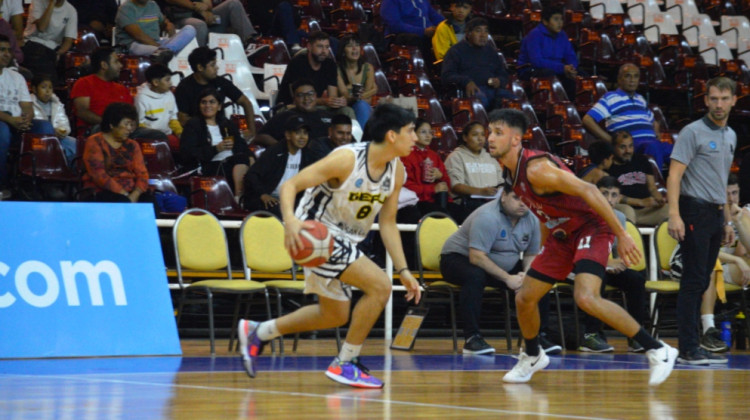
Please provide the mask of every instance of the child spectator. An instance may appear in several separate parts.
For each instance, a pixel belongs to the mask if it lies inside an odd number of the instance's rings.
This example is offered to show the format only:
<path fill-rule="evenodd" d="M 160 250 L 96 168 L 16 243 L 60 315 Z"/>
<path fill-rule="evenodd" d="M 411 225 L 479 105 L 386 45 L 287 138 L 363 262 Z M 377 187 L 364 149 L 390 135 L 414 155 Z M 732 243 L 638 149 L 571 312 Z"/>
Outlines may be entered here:
<path fill-rule="evenodd" d="M 464 39 L 465 31 L 466 21 L 472 10 L 471 0 L 450 0 L 450 16 L 439 24 L 432 39 L 433 51 L 436 59 L 440 60 L 443 59 L 449 48 Z"/>
<path fill-rule="evenodd" d="M 610 142 L 604 141 L 598 141 L 593 143 L 589 146 L 588 153 L 591 162 L 592 163 L 582 170 L 579 176 L 585 181 L 596 185 L 600 179 L 609 175 L 607 171 L 608 171 L 612 164 L 614 159 L 614 149 Z"/>
<path fill-rule="evenodd" d="M 171 80 L 172 74 L 168 67 L 162 64 L 153 64 L 145 71 L 146 82 L 141 85 L 135 98 L 135 105 L 138 112 L 139 126 L 158 130 L 167 135 L 171 149 L 176 152 L 179 148 L 179 137 L 183 130 L 178 120 L 176 100 L 171 90 L 172 86 Z"/>
<path fill-rule="evenodd" d="M 34 120 L 40 120 L 44 122 L 34 124 L 42 130 L 36 130 L 45 133 L 54 133 L 60 140 L 67 163 L 70 165 L 77 153 L 77 143 L 75 138 L 69 136 L 71 129 L 70 124 L 63 105 L 59 99 L 53 92 L 53 85 L 51 77 L 45 74 L 39 74 L 34 77 L 31 84 L 32 93 L 31 96 L 34 115 Z"/>

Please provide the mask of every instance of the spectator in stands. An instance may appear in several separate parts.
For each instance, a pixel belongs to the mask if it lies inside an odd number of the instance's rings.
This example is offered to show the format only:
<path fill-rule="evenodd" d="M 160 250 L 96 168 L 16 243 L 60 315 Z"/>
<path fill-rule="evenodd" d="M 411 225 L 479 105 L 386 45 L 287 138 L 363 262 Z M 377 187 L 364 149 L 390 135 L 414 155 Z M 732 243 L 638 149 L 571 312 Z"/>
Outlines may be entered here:
<path fill-rule="evenodd" d="M 4 19 L 0 17 L 0 34 L 5 36 L 8 38 L 11 48 L 12 55 L 12 59 L 15 59 L 15 63 L 12 63 L 11 66 L 20 64 L 24 61 L 24 57 L 23 52 L 20 46 L 17 41 L 13 31 L 9 23 Z"/>
<path fill-rule="evenodd" d="M 360 127 L 364 127 L 372 111 L 369 100 L 377 91 L 374 78 L 374 69 L 372 65 L 366 62 L 362 54 L 359 40 L 353 35 L 347 34 L 340 41 L 337 55 L 338 59 L 337 89 L 346 100 L 347 105 L 353 109 Z"/>
<path fill-rule="evenodd" d="M 183 126 L 187 123 L 188 119 L 199 115 L 199 100 L 198 96 L 205 88 L 210 87 L 214 89 L 222 107 L 226 97 L 243 108 L 248 129 L 247 138 L 252 139 L 255 135 L 254 109 L 250 99 L 245 95 L 230 81 L 223 77 L 218 77 L 218 69 L 216 61 L 216 52 L 207 47 L 198 47 L 192 51 L 188 57 L 188 61 L 193 73 L 181 81 L 174 92 L 178 108 L 178 119 Z"/>
<path fill-rule="evenodd" d="M 166 65 L 156 63 L 148 67 L 145 72 L 146 81 L 139 88 L 135 98 L 135 104 L 139 117 L 139 126 L 158 130 L 167 135 L 173 150 L 179 149 L 179 138 L 183 130 L 177 116 L 177 107 L 175 98 L 171 90 L 172 84 L 172 73 Z"/>
<path fill-rule="evenodd" d="M 31 96 L 35 121 L 39 121 L 38 126 L 31 129 L 36 128 L 38 134 L 48 134 L 55 135 L 59 138 L 68 164 L 71 164 L 77 153 L 77 143 L 76 139 L 70 136 L 71 128 L 65 109 L 65 107 L 54 93 L 52 81 L 50 76 L 45 74 L 39 74 L 34 76 L 31 84 L 32 92 Z"/>
<path fill-rule="evenodd" d="M 421 215 L 436 211 L 446 212 L 454 218 L 461 218 L 463 214 L 462 209 L 457 209 L 449 195 L 451 184 L 446 167 L 439 154 L 429 147 L 433 139 L 432 130 L 429 122 L 418 118 L 415 124 L 415 132 L 417 136 L 417 142 L 408 156 L 401 158 L 407 177 L 404 188 L 413 191 L 418 197 L 417 207 Z"/>
<path fill-rule="evenodd" d="M 279 198 L 279 188 L 287 180 L 309 165 L 320 159 L 321 156 L 314 155 L 307 146 L 310 130 L 304 118 L 298 115 L 290 114 L 284 126 L 285 141 L 281 141 L 264 152 L 250 169 L 245 178 L 244 206 L 248 211 L 267 210 L 280 217 Z"/>
<path fill-rule="evenodd" d="M 328 111 L 316 107 L 316 92 L 312 81 L 305 79 L 299 79 L 292 84 L 294 106 L 285 111 L 276 113 L 263 127 L 256 138 L 256 142 L 260 144 L 273 144 L 285 138 L 284 131 L 286 127 L 284 125 L 290 115 L 296 115 L 301 116 L 305 120 L 309 130 L 309 137 L 312 139 L 317 139 L 327 135 L 332 116 Z"/>
<path fill-rule="evenodd" d="M 596 141 L 589 146 L 588 153 L 591 163 L 579 175 L 583 180 L 596 185 L 600 179 L 609 175 L 607 171 L 608 171 L 612 164 L 614 159 L 614 151 L 611 143 L 606 141 Z"/>
<path fill-rule="evenodd" d="M 432 57 L 432 46 L 431 41 L 438 24 L 445 20 L 444 16 L 434 9 L 429 0 L 383 0 L 381 4 L 380 15 L 385 25 L 385 35 L 395 35 L 393 43 L 401 45 L 411 45 L 418 46 L 422 52 L 424 57 Z"/>
<path fill-rule="evenodd" d="M 136 202 L 151 203 L 156 206 L 154 196 L 148 191 L 148 182 L 149 176 L 141 150 L 137 142 L 129 138 L 137 126 L 137 113 L 133 105 L 124 103 L 115 102 L 108 105 L 102 114 L 101 131 L 91 136 L 86 140 L 83 156 L 85 167 L 85 172 L 83 176 L 83 188 L 94 188 L 94 194 L 93 201 L 102 202 Z"/>
<path fill-rule="evenodd" d="M 58 84 L 57 71 L 57 64 L 59 60 L 72 46 L 78 35 L 77 13 L 74 7 L 65 0 L 33 0 L 30 7 L 28 22 L 24 35 L 26 40 L 23 49 L 26 60 L 25 67 L 35 75 L 42 73 L 50 76 L 54 85 Z"/>
<path fill-rule="evenodd" d="M 278 102 L 289 105 L 293 103 L 292 92 L 290 88 L 295 81 L 305 79 L 312 82 L 317 96 L 316 104 L 334 113 L 343 113 L 356 120 L 355 112 L 347 106 L 347 100 L 339 90 L 338 85 L 336 64 L 330 56 L 330 43 L 328 34 L 321 31 L 310 32 L 307 54 L 297 54 L 289 64 L 280 84 Z"/>
<path fill-rule="evenodd" d="M 133 105 L 133 98 L 128 88 L 117 82 L 119 78 L 122 67 L 119 57 L 113 49 L 108 47 L 100 47 L 91 55 L 91 66 L 94 73 L 77 80 L 73 86 L 70 97 L 73 101 L 74 108 L 77 119 L 77 135 L 89 134 L 99 131 L 103 112 L 108 105 L 114 102 L 123 102 Z M 134 138 L 143 138 L 167 140 L 166 135 L 160 131 L 138 126 L 131 134 Z"/>
<path fill-rule="evenodd" d="M 10 197 L 10 192 L 4 188 L 7 184 L 7 166 L 8 152 L 11 145 L 19 144 L 21 132 L 26 131 L 32 128 L 33 109 L 30 95 L 24 78 L 14 69 L 9 67 L 12 61 L 11 43 L 6 35 L 0 35 L 0 200 Z"/>
<path fill-rule="evenodd" d="M 184 26 L 179 32 L 175 32 L 175 26 L 170 20 L 165 18 L 156 2 L 152 0 L 128 0 L 119 7 L 115 20 L 117 28 L 116 37 L 117 45 L 126 47 L 129 54 L 140 56 L 153 56 L 151 60 L 166 64 L 195 38 L 196 34 L 195 28 L 189 25 Z M 169 37 L 161 37 L 161 32 L 166 32 Z"/>
<path fill-rule="evenodd" d="M 196 38 L 199 46 L 206 46 L 208 42 L 208 33 L 234 33 L 238 35 L 245 46 L 253 40 L 257 33 L 244 8 L 239 0 L 225 0 L 214 6 L 215 2 L 208 0 L 193 1 L 189 0 L 164 0 L 167 7 L 165 11 L 170 20 L 174 22 L 179 28 L 183 28 L 187 25 L 194 27 L 197 33 Z"/>
<path fill-rule="evenodd" d="M 512 186 L 506 184 L 502 196 L 481 206 L 468 217 L 456 232 L 447 239 L 441 251 L 440 264 L 441 273 L 446 281 L 461 286 L 459 301 L 464 325 L 464 354 L 481 354 L 494 353 L 495 349 L 486 342 L 480 332 L 479 323 L 485 287 L 507 288 L 514 291 L 520 289 L 524 274 L 539 251 L 541 239 L 539 221 L 512 190 Z"/>
<path fill-rule="evenodd" d="M 629 132 L 634 141 L 636 152 L 652 156 L 661 170 L 669 158 L 673 145 L 659 141 L 659 126 L 644 97 L 636 92 L 640 78 L 640 70 L 636 65 L 629 63 L 621 66 L 618 73 L 618 89 L 605 93 L 583 118 L 582 122 L 584 126 L 590 133 L 603 140 L 612 141 L 612 133 L 621 130 Z M 599 126 L 600 121 L 605 121 L 606 130 Z"/>
<path fill-rule="evenodd" d="M 0 3 L 0 18 L 2 18 L 9 22 L 12 28 L 15 38 L 22 44 L 24 30 L 23 23 L 23 16 L 24 12 L 23 7 L 23 0 L 5 0 Z"/>
<path fill-rule="evenodd" d="M 437 60 L 442 60 L 451 47 L 464 39 L 465 35 L 466 19 L 471 14 L 472 4 L 472 0 L 450 0 L 450 16 L 439 24 L 432 39 L 433 52 Z"/>
<path fill-rule="evenodd" d="M 200 174 L 208 176 L 223 175 L 233 187 L 237 200 L 241 196 L 243 189 L 243 179 L 252 162 L 247 144 L 240 135 L 237 125 L 225 117 L 220 96 L 213 87 L 206 87 L 198 96 L 197 100 L 200 114 L 190 119 L 185 125 L 181 139 L 180 152 L 181 160 L 184 166 L 189 169 L 198 168 Z"/>
<path fill-rule="evenodd" d="M 445 166 L 452 184 L 451 192 L 463 206 L 465 210 L 465 215 L 492 199 L 497 195 L 501 186 L 504 182 L 502 175 L 502 170 L 497 160 L 492 158 L 484 147 L 486 140 L 486 129 L 478 122 L 472 121 L 463 128 L 462 135 L 462 144 L 452 152 L 445 160 Z M 459 223 L 463 221 L 463 218 L 457 218 Z"/>
<path fill-rule="evenodd" d="M 350 118 L 344 115 L 339 114 L 332 117 L 330 125 L 328 128 L 328 137 L 314 138 L 308 134 L 310 138 L 307 148 L 316 155 L 321 158 L 326 156 L 337 147 L 352 143 L 353 139 L 352 134 L 352 122 Z"/>
<path fill-rule="evenodd" d="M 614 133 L 613 143 L 614 149 L 614 160 L 608 171 L 609 175 L 615 177 L 620 184 L 622 199 L 616 208 L 624 213 L 628 219 L 639 225 L 654 226 L 667 218 L 669 214 L 668 206 L 665 198 L 661 191 L 657 188 L 651 165 L 644 155 L 634 153 L 633 138 L 627 131 L 619 131 Z"/>
<path fill-rule="evenodd" d="M 542 24 L 538 25 L 523 37 L 517 64 L 519 71 L 519 77 L 523 80 L 528 80 L 533 77 L 557 76 L 558 80 L 562 83 L 569 98 L 573 101 L 576 92 L 575 79 L 578 74 L 578 62 L 575 51 L 566 33 L 562 31 L 563 25 L 563 9 L 559 6 L 547 6 L 542 11 Z"/>
<path fill-rule="evenodd" d="M 617 254 L 616 237 L 612 247 L 612 252 L 606 266 L 606 272 L 601 285 L 600 293 L 603 294 L 607 285 L 613 286 L 624 291 L 628 312 L 641 326 L 645 326 L 647 318 L 646 306 L 648 301 L 648 297 L 645 287 L 645 279 L 644 275 L 629 268 Z M 608 344 L 602 330 L 603 324 L 600 320 L 583 312 L 584 336 L 578 351 L 591 352 L 613 352 L 614 347 Z M 613 176 L 605 176 L 596 183 L 599 190 L 613 208 L 618 218 L 621 225 L 626 227 L 626 219 L 624 214 L 614 208 L 620 200 L 620 184 Z M 628 352 L 643 352 L 644 348 L 636 341 L 628 338 Z"/>
<path fill-rule="evenodd" d="M 115 18 L 119 3 L 115 0 L 68 0 L 75 8 L 78 14 L 78 24 L 80 29 L 87 30 L 93 30 L 100 42 L 108 44 L 112 37 L 112 29 L 114 28 Z"/>
<path fill-rule="evenodd" d="M 452 83 L 463 89 L 468 97 L 477 96 L 488 111 L 501 106 L 502 98 L 513 98 L 512 94 L 504 88 L 508 82 L 508 74 L 497 54 L 496 50 L 489 40 L 488 22 L 483 18 L 475 18 L 466 23 L 466 36 L 464 40 L 451 47 L 445 56 L 442 67 L 442 78 L 444 83 Z"/>

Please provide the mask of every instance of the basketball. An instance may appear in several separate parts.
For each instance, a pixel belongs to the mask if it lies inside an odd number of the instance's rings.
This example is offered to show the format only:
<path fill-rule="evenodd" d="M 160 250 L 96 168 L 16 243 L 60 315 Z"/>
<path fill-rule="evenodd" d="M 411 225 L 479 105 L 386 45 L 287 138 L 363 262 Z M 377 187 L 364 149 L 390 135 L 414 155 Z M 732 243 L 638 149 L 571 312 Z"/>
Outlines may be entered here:
<path fill-rule="evenodd" d="M 303 227 L 299 234 L 303 244 L 302 248 L 298 248 L 296 253 L 291 255 L 292 259 L 299 265 L 307 267 L 316 267 L 326 262 L 333 251 L 333 237 L 325 225 L 317 221 L 310 221 L 315 226 L 311 227 Z"/>

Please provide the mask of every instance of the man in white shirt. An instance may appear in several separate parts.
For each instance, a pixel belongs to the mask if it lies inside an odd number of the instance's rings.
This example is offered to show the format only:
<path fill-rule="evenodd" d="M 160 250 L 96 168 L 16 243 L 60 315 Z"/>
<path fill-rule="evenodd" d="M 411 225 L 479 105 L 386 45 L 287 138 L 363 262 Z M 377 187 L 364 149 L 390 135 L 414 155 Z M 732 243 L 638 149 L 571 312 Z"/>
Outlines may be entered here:
<path fill-rule="evenodd" d="M 0 17 L 1 17 L 10 23 L 16 38 L 19 43 L 22 43 L 24 30 L 23 27 L 23 4 L 22 0 L 3 0 L 0 4 Z"/>
<path fill-rule="evenodd" d="M 65 0 L 32 0 L 27 24 L 24 34 L 25 43 L 22 48 L 25 56 L 24 65 L 34 74 L 46 74 L 52 78 L 53 84 L 57 84 L 57 77 L 56 64 L 61 56 L 70 50 L 77 36 L 77 29 L 78 21 L 76 9 Z"/>
<path fill-rule="evenodd" d="M 10 197 L 10 192 L 4 189 L 7 185 L 7 166 L 8 152 L 11 144 L 17 145 L 21 140 L 21 132 L 30 130 L 33 116 L 33 108 L 31 98 L 24 78 L 15 69 L 9 68 L 12 58 L 10 42 L 8 37 L 0 34 L 0 200 Z"/>

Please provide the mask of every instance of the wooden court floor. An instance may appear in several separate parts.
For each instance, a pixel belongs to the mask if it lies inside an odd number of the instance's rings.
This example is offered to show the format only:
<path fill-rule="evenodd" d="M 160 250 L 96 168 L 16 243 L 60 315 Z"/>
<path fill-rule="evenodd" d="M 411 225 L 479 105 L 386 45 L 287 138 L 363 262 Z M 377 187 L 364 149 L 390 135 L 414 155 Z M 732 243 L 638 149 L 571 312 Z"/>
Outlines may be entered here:
<path fill-rule="evenodd" d="M 731 352 L 729 366 L 713 368 L 679 366 L 665 383 L 655 389 L 647 386 L 648 366 L 644 355 L 627 354 L 624 339 L 609 340 L 617 348 L 614 354 L 595 355 L 573 352 L 553 357 L 550 366 L 526 384 L 503 385 L 501 377 L 515 362 L 500 339 L 488 340 L 500 351 L 494 356 L 452 355 L 450 339 L 420 339 L 412 352 L 388 350 L 383 340 L 368 340 L 363 351 L 363 362 L 387 384 L 383 390 L 356 390 L 332 382 L 322 374 L 335 353 L 335 341 L 331 339 L 301 340 L 297 353 L 291 354 L 291 340 L 286 341 L 286 354 L 273 356 L 268 348 L 261 358 L 258 376 L 252 380 L 245 375 L 238 357 L 227 349 L 227 340 L 220 341 L 216 358 L 209 357 L 208 340 L 182 340 L 183 357 L 90 358 L 84 359 L 0 360 L 0 419 L 402 419 L 549 418 L 574 419 L 741 419 L 750 417 L 750 352 Z"/>

